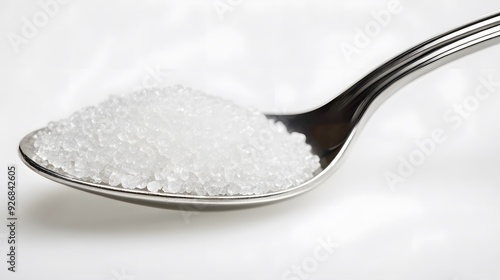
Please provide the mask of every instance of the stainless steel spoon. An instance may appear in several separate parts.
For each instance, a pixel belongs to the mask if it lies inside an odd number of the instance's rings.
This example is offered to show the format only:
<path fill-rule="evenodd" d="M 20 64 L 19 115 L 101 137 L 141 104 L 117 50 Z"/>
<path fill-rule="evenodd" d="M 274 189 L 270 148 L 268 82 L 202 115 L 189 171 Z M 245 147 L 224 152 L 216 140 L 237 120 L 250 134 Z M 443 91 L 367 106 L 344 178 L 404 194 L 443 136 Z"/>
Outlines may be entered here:
<path fill-rule="evenodd" d="M 87 182 L 68 177 L 45 168 L 34 161 L 33 132 L 24 137 L 20 142 L 19 153 L 24 163 L 37 173 L 54 181 L 85 191 L 111 198 L 143 205 L 184 210 L 212 210 L 256 206 L 289 198 L 303 193 L 319 185 L 333 173 L 363 126 L 376 108 L 398 89 L 427 72 L 461 56 L 500 42 L 500 13 L 496 13 L 426 41 L 402 53 L 374 70 L 330 102 L 312 111 L 294 115 L 268 115 L 269 118 L 281 121 L 286 125 L 289 131 L 296 131 L 305 134 L 308 142 L 313 147 L 313 152 L 320 156 L 323 170 L 312 179 L 304 184 L 281 191 L 257 195 L 225 196 L 205 196 L 182 194 L 154 193 L 142 190 L 132 190 Z"/>

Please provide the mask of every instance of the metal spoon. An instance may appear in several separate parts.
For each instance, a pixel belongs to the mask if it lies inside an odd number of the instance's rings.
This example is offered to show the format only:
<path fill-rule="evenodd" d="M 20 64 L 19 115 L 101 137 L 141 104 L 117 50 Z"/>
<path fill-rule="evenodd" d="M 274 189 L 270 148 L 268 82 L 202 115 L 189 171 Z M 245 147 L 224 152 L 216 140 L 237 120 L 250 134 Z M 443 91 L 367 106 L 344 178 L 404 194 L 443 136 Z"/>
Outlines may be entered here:
<path fill-rule="evenodd" d="M 45 168 L 34 161 L 33 132 L 24 137 L 20 142 L 19 153 L 23 162 L 35 172 L 54 181 L 85 191 L 111 198 L 143 205 L 184 210 L 211 210 L 255 206 L 286 199 L 303 193 L 319 185 L 333 173 L 363 126 L 376 108 L 398 89 L 427 72 L 461 56 L 500 42 L 500 13 L 496 13 L 426 41 L 402 53 L 374 70 L 330 102 L 312 111 L 294 115 L 268 115 L 269 118 L 284 122 L 290 132 L 295 131 L 305 134 L 308 142 L 312 147 L 314 153 L 320 156 L 323 170 L 312 179 L 301 185 L 277 192 L 255 195 L 225 196 L 205 196 L 182 194 L 154 193 L 143 190 L 134 190 L 87 182 L 68 177 Z"/>

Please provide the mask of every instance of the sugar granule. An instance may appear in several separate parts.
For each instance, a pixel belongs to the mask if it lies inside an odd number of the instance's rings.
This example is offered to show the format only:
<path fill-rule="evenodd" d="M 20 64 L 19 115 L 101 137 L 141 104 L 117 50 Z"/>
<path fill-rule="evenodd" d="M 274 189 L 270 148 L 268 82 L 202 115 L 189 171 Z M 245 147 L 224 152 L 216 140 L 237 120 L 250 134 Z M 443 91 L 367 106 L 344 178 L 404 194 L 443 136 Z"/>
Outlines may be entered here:
<path fill-rule="evenodd" d="M 302 184 L 313 177 L 314 172 L 320 169 L 319 158 L 311 153 L 311 147 L 306 143 L 304 134 L 288 133 L 283 123 L 267 119 L 262 113 L 238 106 L 232 102 L 183 87 L 177 86 L 160 89 L 149 89 L 123 96 L 113 96 L 97 106 L 85 108 L 60 121 L 51 123 L 35 135 L 34 144 L 37 162 L 45 167 L 81 180 L 121 187 L 128 189 L 144 189 L 151 192 L 206 195 L 242 195 L 261 194 L 281 190 Z"/>

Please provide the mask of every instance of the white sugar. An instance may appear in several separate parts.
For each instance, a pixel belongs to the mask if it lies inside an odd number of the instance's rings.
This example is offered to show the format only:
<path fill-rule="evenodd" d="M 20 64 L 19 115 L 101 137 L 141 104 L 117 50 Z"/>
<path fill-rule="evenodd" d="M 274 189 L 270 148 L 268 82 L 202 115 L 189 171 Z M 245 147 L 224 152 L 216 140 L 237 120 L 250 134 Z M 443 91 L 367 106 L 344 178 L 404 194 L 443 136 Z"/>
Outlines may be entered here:
<path fill-rule="evenodd" d="M 120 97 L 114 96 L 95 107 L 88 107 L 77 112 L 68 118 L 49 125 L 37 133 L 34 143 L 38 162 L 46 167 L 82 180 L 130 189 L 142 189 L 153 192 L 206 195 L 241 195 L 260 194 L 285 189 L 305 182 L 313 177 L 313 173 L 320 168 L 319 158 L 311 153 L 311 148 L 305 141 L 305 135 L 288 132 L 282 123 L 269 120 L 259 112 L 240 107 L 228 101 L 177 86 L 172 88 L 146 90 Z"/>

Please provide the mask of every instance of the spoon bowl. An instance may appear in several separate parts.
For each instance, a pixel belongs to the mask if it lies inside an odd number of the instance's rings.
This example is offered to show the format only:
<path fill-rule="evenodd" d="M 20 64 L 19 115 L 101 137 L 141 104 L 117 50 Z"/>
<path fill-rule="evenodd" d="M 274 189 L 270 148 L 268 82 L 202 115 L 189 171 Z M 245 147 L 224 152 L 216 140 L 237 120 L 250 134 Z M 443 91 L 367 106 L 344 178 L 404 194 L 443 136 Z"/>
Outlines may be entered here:
<path fill-rule="evenodd" d="M 371 115 L 389 96 L 413 80 L 446 63 L 468 54 L 500 42 L 500 13 L 496 13 L 435 37 L 416 46 L 395 57 L 371 72 L 328 103 L 312 111 L 290 115 L 266 115 L 270 119 L 283 122 L 290 132 L 299 132 L 305 135 L 307 143 L 311 145 L 313 153 L 319 156 L 322 169 L 310 180 L 300 185 L 279 191 L 262 194 L 248 195 L 228 195 L 208 196 L 185 194 L 155 193 L 144 190 L 130 189 L 83 181 L 61 172 L 54 171 L 37 163 L 34 142 L 36 131 L 25 136 L 21 141 L 19 147 L 19 155 L 23 162 L 35 172 L 56 182 L 81 190 L 110 198 L 143 205 L 181 210 L 201 211 L 208 210 L 223 210 L 227 209 L 258 206 L 297 196 L 319 185 L 333 173 L 347 153 L 356 137 Z"/>

